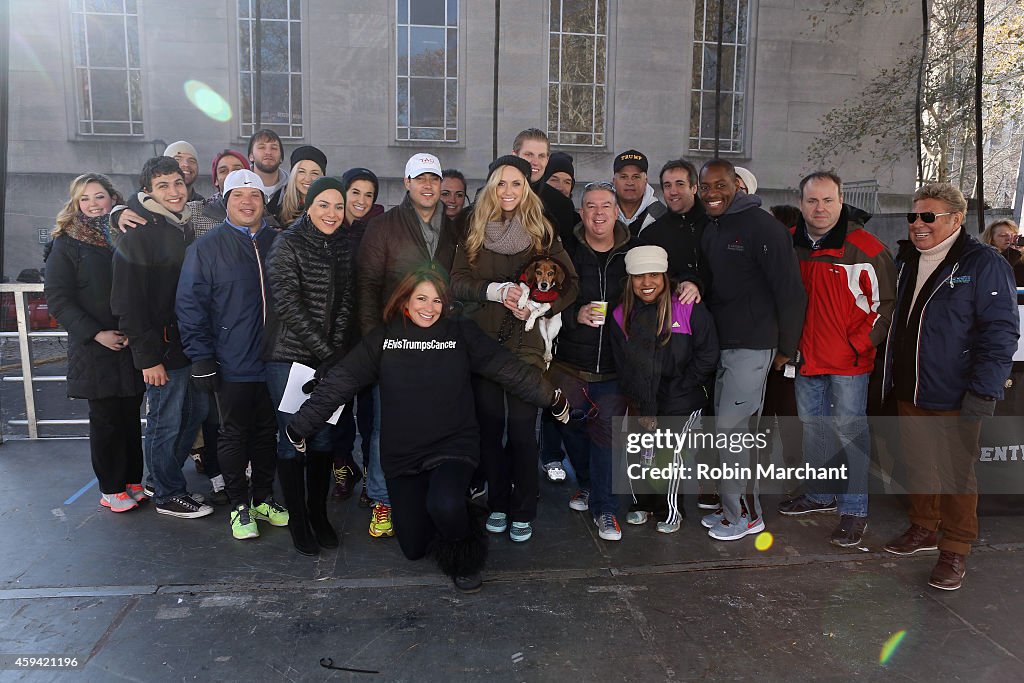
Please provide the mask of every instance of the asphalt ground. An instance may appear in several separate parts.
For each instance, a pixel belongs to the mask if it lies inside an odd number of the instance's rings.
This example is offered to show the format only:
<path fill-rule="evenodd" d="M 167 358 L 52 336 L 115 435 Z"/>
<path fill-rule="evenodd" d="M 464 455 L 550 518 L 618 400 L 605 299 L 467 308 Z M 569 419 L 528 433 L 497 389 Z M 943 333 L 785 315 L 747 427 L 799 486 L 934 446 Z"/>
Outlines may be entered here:
<path fill-rule="evenodd" d="M 765 497 L 768 536 L 721 544 L 706 537 L 693 499 L 685 500 L 687 518 L 676 535 L 624 524 L 622 542 L 601 541 L 588 515 L 566 507 L 573 485 L 544 483 L 533 540 L 521 545 L 494 535 L 482 592 L 460 595 L 428 560 L 405 561 L 394 539 L 372 539 L 367 533 L 369 514 L 352 500 L 328 505 L 342 539 L 341 547 L 312 560 L 293 552 L 287 530 L 261 526 L 261 538 L 244 542 L 231 539 L 226 507 L 199 521 L 159 517 L 152 508 L 115 515 L 99 505 L 85 440 L 9 441 L 0 446 L 0 496 L 0 681 L 320 681 L 508 681 L 823 680 L 1024 681 L 1024 645 L 1019 624 L 1024 605 L 1020 576 L 1024 561 L 1024 525 L 1020 516 L 983 517 L 981 538 L 969 558 L 964 588 L 951 593 L 926 586 L 936 553 L 899 559 L 880 550 L 883 543 L 906 527 L 899 498 L 873 495 L 868 533 L 861 548 L 839 549 L 826 542 L 837 518 L 829 514 L 792 519 L 773 513 L 778 497 Z M 17 669 L 12 656 L 74 656 L 74 669 Z M 341 666 L 379 673 L 357 673 L 323 668 L 324 657 Z M 186 464 L 194 489 L 204 492 L 209 485 Z"/>

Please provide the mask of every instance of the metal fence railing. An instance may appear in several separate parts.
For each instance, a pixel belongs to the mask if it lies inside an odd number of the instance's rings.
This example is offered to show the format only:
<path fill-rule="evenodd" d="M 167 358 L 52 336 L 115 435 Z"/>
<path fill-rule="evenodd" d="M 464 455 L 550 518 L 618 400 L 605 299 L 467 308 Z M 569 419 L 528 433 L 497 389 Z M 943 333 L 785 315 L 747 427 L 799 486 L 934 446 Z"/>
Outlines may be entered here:
<path fill-rule="evenodd" d="M 17 338 L 18 343 L 21 371 L 21 376 L 2 377 L 4 382 L 20 382 L 23 386 L 26 420 L 9 419 L 8 424 L 14 426 L 26 426 L 29 439 L 39 439 L 39 425 L 68 425 L 89 424 L 87 419 L 38 419 L 35 400 L 34 382 L 66 382 L 66 376 L 34 376 L 30 338 L 67 337 L 67 332 L 62 330 L 31 330 L 29 308 L 26 302 L 26 295 L 32 293 L 42 293 L 44 286 L 40 283 L 2 283 L 0 287 L 0 294 L 12 293 L 17 331 L 0 331 L 0 338 Z"/>

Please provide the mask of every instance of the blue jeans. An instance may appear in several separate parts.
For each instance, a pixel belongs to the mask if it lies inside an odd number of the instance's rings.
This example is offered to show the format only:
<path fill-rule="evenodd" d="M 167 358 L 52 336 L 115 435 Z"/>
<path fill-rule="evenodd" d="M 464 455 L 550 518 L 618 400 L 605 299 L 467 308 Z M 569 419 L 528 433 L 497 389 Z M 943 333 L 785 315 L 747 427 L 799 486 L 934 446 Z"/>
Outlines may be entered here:
<path fill-rule="evenodd" d="M 297 452 L 288 440 L 284 429 L 293 416 L 288 413 L 284 413 L 278 409 L 285 390 L 292 363 L 288 362 L 267 362 L 266 367 L 266 381 L 271 397 L 277 420 L 278 432 L 277 459 L 293 459 L 297 456 Z M 332 445 L 330 425 L 325 422 L 320 430 L 313 436 L 306 439 L 307 451 L 331 452 Z"/>
<path fill-rule="evenodd" d="M 195 390 L 190 386 L 190 365 L 183 368 L 167 371 L 168 381 L 162 386 L 147 385 L 148 408 L 145 435 L 147 463 L 155 490 L 154 501 L 159 504 L 173 496 L 187 493 L 187 483 L 182 470 L 198 431 L 207 414 L 209 407 L 209 394 Z"/>
<path fill-rule="evenodd" d="M 370 439 L 369 464 L 366 470 L 367 494 L 372 500 L 381 502 L 385 505 L 391 506 L 390 497 L 381 466 L 380 455 L 381 406 L 379 386 L 373 386 L 373 401 L 374 419 L 373 428 Z"/>
<path fill-rule="evenodd" d="M 568 382 L 562 383 L 560 377 L 559 384 L 567 394 L 573 407 L 588 410 L 589 403 L 581 391 L 585 389 L 589 399 L 599 408 L 596 417 L 571 422 L 562 426 L 563 442 L 575 469 L 589 470 L 589 510 L 595 518 L 605 513 L 618 514 L 619 502 L 613 493 L 612 418 L 624 416 L 626 409 L 626 403 L 616 380 L 600 382 L 581 382 L 579 387 L 570 387 Z"/>
<path fill-rule="evenodd" d="M 839 514 L 866 517 L 868 513 L 868 474 L 870 454 L 870 438 L 866 410 L 870 373 L 853 376 L 834 375 L 796 376 L 795 389 L 798 411 L 803 426 L 805 463 L 813 467 L 824 467 L 844 453 L 847 466 L 848 478 L 843 490 L 837 494 Z M 826 491 L 829 483 L 809 481 L 807 485 L 808 496 L 811 501 L 822 504 L 831 502 L 834 496 Z"/>

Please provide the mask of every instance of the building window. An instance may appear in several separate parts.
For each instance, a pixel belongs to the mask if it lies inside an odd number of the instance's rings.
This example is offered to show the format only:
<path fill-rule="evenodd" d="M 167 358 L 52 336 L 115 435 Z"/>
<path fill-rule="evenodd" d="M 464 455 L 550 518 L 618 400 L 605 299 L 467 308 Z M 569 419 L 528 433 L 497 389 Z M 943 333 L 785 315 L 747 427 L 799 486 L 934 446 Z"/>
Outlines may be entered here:
<path fill-rule="evenodd" d="M 723 38 L 721 61 L 721 82 L 719 104 L 719 148 L 721 152 L 742 153 L 744 148 L 747 97 L 749 28 L 750 0 L 696 0 L 695 6 L 690 137 L 690 150 L 703 152 L 713 151 L 715 144 L 715 101 L 719 2 L 724 2 Z"/>
<path fill-rule="evenodd" d="M 458 24 L 459 0 L 397 0 L 396 72 L 396 139 L 458 142 Z"/>
<path fill-rule="evenodd" d="M 240 84 L 240 135 L 247 138 L 258 128 L 271 128 L 283 138 L 303 138 L 303 128 L 301 34 L 301 21 L 300 0 L 238 0 Z M 256 105 L 257 79 L 259 87 L 259 112 Z M 258 55 L 253 47 L 259 44 Z M 259 10 L 259 22 L 256 15 Z"/>
<path fill-rule="evenodd" d="M 608 0 L 551 0 L 549 38 L 548 134 L 552 143 L 566 145 L 605 146 L 607 65 L 607 32 Z"/>
<path fill-rule="evenodd" d="M 72 38 L 74 67 L 78 105 L 78 132 L 82 135 L 144 135 L 143 125 L 138 17 L 136 0 L 71 0 Z"/>

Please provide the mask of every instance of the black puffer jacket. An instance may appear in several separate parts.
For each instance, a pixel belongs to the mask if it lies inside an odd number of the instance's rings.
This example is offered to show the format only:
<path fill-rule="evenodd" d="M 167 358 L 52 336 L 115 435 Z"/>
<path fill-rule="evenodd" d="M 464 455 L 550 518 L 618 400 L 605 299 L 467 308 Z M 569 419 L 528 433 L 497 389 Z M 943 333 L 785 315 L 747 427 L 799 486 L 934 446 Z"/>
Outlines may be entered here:
<path fill-rule="evenodd" d="M 273 303 L 276 316 L 266 334 L 269 345 L 265 358 L 272 361 L 299 362 L 314 367 L 349 348 L 356 323 L 354 311 L 355 274 L 351 241 L 340 228 L 331 236 L 321 233 L 304 214 L 278 236 L 270 252 L 267 265 Z"/>
<path fill-rule="evenodd" d="M 118 321 L 109 308 L 112 277 L 112 251 L 62 235 L 55 239 L 46 261 L 47 271 L 45 294 L 51 312 L 69 334 L 67 384 L 68 396 L 73 398 L 98 399 L 135 396 L 145 391 L 141 373 L 134 368 L 131 350 L 113 351 L 93 340 L 100 330 L 118 330 Z"/>
<path fill-rule="evenodd" d="M 623 223 L 617 221 L 614 228 L 615 243 L 603 265 L 597 255 L 585 240 L 585 231 L 582 222 L 576 226 L 574 239 L 565 247 L 579 276 L 579 294 L 574 302 L 563 311 L 562 319 L 563 327 L 557 339 L 556 363 L 569 371 L 583 371 L 613 378 L 615 371 L 615 362 L 609 337 L 608 317 L 604 326 L 594 327 L 579 324 L 577 317 L 581 307 L 589 305 L 593 301 L 607 301 L 609 314 L 620 301 L 626 276 L 624 256 L 629 249 L 636 245 L 636 240 Z"/>

